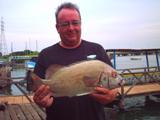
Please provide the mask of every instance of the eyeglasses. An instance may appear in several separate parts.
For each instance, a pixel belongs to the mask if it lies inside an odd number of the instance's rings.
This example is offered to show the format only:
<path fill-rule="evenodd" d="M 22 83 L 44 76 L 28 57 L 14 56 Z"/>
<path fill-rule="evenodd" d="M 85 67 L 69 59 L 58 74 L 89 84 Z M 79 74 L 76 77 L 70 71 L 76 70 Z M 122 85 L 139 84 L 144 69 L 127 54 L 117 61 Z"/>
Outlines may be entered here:
<path fill-rule="evenodd" d="M 80 25 L 81 23 L 81 21 L 79 20 L 74 20 L 72 21 L 68 21 L 60 23 L 58 23 L 58 26 L 63 27 L 67 27 L 71 25 L 76 26 Z"/>

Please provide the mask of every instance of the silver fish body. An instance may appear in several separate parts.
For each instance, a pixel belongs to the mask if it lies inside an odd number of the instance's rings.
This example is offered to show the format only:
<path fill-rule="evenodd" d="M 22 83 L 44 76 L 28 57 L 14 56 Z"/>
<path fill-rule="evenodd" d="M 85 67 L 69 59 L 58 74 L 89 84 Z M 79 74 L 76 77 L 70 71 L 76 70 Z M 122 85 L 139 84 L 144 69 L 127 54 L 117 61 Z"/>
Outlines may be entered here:
<path fill-rule="evenodd" d="M 110 89 L 114 88 L 119 87 L 120 83 L 122 83 L 122 77 L 116 72 L 117 71 L 107 64 L 101 61 L 97 60 L 87 60 L 89 61 L 84 61 L 69 65 L 69 66 L 64 67 L 54 70 L 55 66 L 55 65 L 49 67 L 46 73 L 46 75 L 48 79 L 43 81 L 43 83 L 48 85 L 53 92 L 54 96 L 54 97 L 67 96 L 78 96 L 91 93 L 95 88 L 97 86 L 101 86 Z M 35 78 L 34 81 L 36 81 Z"/>

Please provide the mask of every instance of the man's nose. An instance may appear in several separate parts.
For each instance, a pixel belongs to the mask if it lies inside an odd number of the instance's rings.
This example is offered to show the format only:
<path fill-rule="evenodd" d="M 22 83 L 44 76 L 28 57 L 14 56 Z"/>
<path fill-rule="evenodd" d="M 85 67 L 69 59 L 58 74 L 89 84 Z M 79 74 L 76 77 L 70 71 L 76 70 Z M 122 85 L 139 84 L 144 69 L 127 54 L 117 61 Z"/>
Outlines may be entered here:
<path fill-rule="evenodd" d="M 68 26 L 69 29 L 73 29 L 74 27 L 74 25 L 70 22 Z"/>

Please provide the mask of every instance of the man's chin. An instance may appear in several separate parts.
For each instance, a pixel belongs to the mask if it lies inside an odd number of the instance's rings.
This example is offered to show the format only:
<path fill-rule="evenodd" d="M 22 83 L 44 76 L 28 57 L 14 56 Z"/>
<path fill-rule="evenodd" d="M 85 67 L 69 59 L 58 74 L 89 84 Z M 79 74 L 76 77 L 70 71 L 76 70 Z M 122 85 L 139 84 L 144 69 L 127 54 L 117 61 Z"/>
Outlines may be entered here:
<path fill-rule="evenodd" d="M 69 42 L 73 44 L 79 42 L 77 39 L 78 38 L 73 37 L 75 38 L 72 38 L 68 39 L 68 43 Z"/>

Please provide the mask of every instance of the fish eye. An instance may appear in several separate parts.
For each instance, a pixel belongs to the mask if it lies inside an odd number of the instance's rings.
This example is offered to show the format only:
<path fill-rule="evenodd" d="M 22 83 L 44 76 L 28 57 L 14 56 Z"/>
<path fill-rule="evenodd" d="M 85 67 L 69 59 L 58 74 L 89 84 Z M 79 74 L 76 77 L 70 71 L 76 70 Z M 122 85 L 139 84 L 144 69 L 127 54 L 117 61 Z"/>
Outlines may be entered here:
<path fill-rule="evenodd" d="M 115 78 L 117 77 L 117 73 L 112 71 L 111 75 L 114 79 Z"/>

